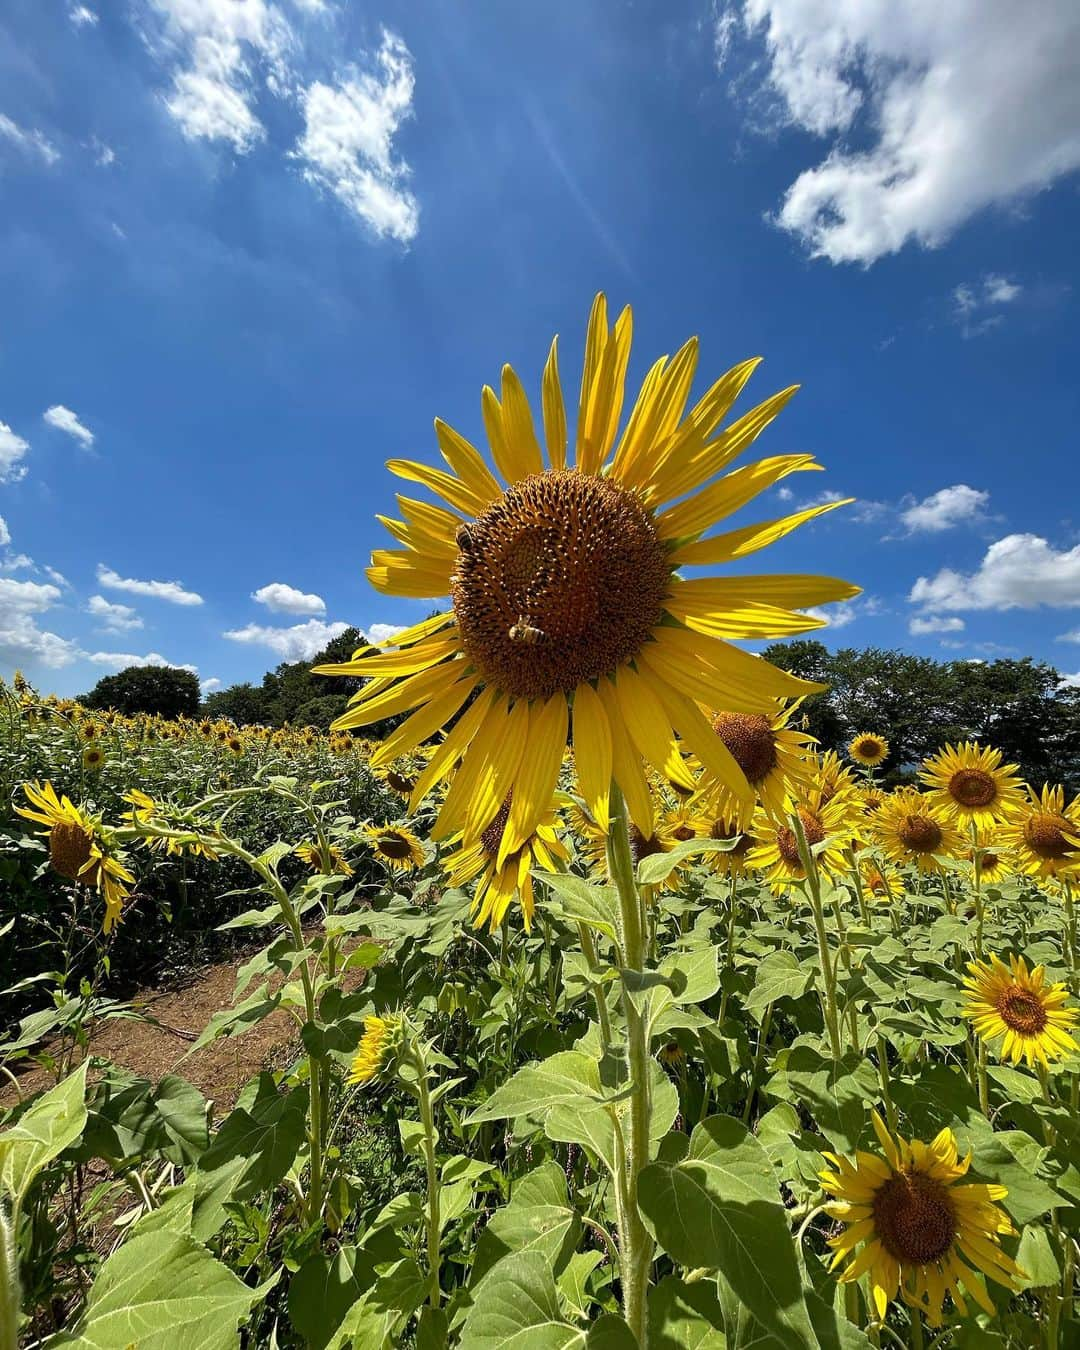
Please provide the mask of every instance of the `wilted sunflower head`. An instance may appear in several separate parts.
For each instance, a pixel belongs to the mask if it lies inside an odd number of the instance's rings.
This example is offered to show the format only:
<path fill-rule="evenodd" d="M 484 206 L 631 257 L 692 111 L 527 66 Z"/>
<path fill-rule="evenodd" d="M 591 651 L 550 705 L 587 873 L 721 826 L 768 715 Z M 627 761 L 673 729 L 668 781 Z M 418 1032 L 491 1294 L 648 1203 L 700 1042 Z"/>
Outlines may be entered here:
<path fill-rule="evenodd" d="M 884 737 L 871 733 L 864 732 L 856 735 L 847 746 L 848 754 L 854 762 L 866 767 L 876 767 L 883 763 L 889 752 L 889 743 Z"/>
<path fill-rule="evenodd" d="M 956 745 L 946 745 L 945 749 L 925 761 L 920 776 L 930 788 L 934 803 L 962 825 L 988 828 L 1022 805 L 1022 787 L 1016 765 L 1003 765 L 1001 751 L 971 741 Z"/>
<path fill-rule="evenodd" d="M 696 340 L 652 368 L 620 433 L 632 324 L 629 308 L 609 326 L 606 300 L 599 296 L 590 317 L 576 428 L 569 432 L 554 343 L 542 379 L 543 449 L 524 388 L 510 366 L 503 369 L 500 393 L 484 388 L 481 408 L 497 476 L 474 446 L 441 421 L 435 428 L 446 470 L 408 461 L 390 461 L 390 470 L 439 494 L 445 506 L 399 496 L 401 519 L 383 519 L 401 547 L 374 552 L 368 579 L 384 594 L 450 598 L 451 609 L 394 637 L 391 651 L 364 650 L 347 664 L 317 667 L 319 673 L 370 677 L 336 727 L 362 726 L 403 711 L 413 715 L 393 736 L 394 753 L 408 754 L 443 725 L 452 728 L 410 794 L 410 810 L 441 781 L 451 781 L 432 835 L 476 840 L 513 792 L 498 861 L 520 848 L 552 801 L 569 736 L 573 741 L 579 790 L 595 822 L 607 829 L 611 781 L 616 782 L 643 837 L 653 834 L 653 810 L 642 759 L 681 782 L 684 744 L 740 801 L 753 802 L 752 789 L 703 713 L 703 704 L 749 715 L 772 715 L 777 701 L 811 693 L 813 687 L 729 645 L 731 639 L 787 635 L 819 625 L 804 609 L 855 593 L 846 583 L 820 577 L 681 577 L 679 568 L 739 561 L 836 503 L 706 539 L 707 531 L 789 473 L 816 467 L 808 455 L 780 456 L 725 473 L 795 391 L 786 389 L 722 431 L 720 425 L 757 362 L 746 362 L 725 374 L 686 412 L 698 355 Z"/>

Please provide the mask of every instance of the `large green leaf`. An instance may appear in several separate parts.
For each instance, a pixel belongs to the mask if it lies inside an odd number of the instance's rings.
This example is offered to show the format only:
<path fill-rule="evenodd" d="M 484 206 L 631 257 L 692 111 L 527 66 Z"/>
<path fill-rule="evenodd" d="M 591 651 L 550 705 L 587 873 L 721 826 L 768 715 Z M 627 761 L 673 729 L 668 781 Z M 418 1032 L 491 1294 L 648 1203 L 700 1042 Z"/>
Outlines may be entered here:
<path fill-rule="evenodd" d="M 790 952 L 780 951 L 767 956 L 757 968 L 753 989 L 744 1001 L 744 1007 L 748 1012 L 759 1013 L 778 999 L 784 997 L 799 997 L 805 992 L 812 978 L 812 972 Z"/>
<path fill-rule="evenodd" d="M 39 1172 L 80 1137 L 87 1121 L 87 1111 L 85 1106 L 87 1061 L 84 1061 L 74 1072 L 36 1100 L 20 1115 L 16 1123 L 0 1135 L 0 1187 L 14 1197 L 23 1197 Z"/>
<path fill-rule="evenodd" d="M 879 1089 L 876 1075 L 871 1065 L 861 1054 L 850 1052 L 837 1061 L 826 1057 L 809 1044 L 797 1044 L 778 1055 L 779 1071 L 768 1081 L 767 1090 L 771 1095 L 797 1102 L 809 1111 L 817 1126 L 835 1148 L 847 1153 L 853 1151 L 869 1119 L 869 1105 L 877 1100 Z"/>
<path fill-rule="evenodd" d="M 680 842 L 667 852 L 649 855 L 639 862 L 637 868 L 637 879 L 640 885 L 655 885 L 665 881 L 675 867 L 690 857 L 713 853 L 730 851 L 738 840 L 734 838 L 719 840 L 698 838 Z"/>
<path fill-rule="evenodd" d="M 674 1276 L 667 1276 L 648 1293 L 649 1350 L 723 1350 L 727 1343 L 723 1330 L 724 1322 L 715 1283 L 703 1280 L 688 1284 Z"/>
<path fill-rule="evenodd" d="M 413 1258 L 405 1258 L 386 1266 L 377 1266 L 378 1278 L 363 1296 L 350 1307 L 333 1337 L 327 1344 L 327 1350 L 393 1350 L 401 1344 L 400 1331 L 422 1303 L 428 1291 L 428 1281 Z"/>
<path fill-rule="evenodd" d="M 583 1333 L 563 1319 L 556 1287 L 549 1262 L 539 1250 L 513 1253 L 501 1261 L 485 1282 L 482 1294 L 469 1311 L 461 1335 L 459 1350 L 568 1350 L 586 1345 Z"/>
<path fill-rule="evenodd" d="M 288 1297 L 288 1314 L 293 1326 L 312 1350 L 321 1350 L 330 1340 L 352 1305 L 364 1296 L 376 1276 L 370 1258 L 357 1247 L 341 1247 L 333 1257 L 319 1251 L 313 1252 L 297 1270 L 290 1283 Z"/>
<path fill-rule="evenodd" d="M 280 1093 L 271 1075 L 265 1072 L 260 1076 L 255 1096 L 249 1107 L 237 1106 L 226 1119 L 211 1144 L 199 1160 L 199 1172 L 210 1187 L 214 1185 L 214 1174 L 242 1162 L 230 1194 L 236 1199 L 248 1199 L 258 1192 L 276 1185 L 291 1167 L 305 1136 L 309 1088 L 304 1085 L 287 1094 Z"/>
<path fill-rule="evenodd" d="M 199 1244 L 185 1236 L 159 1230 L 136 1236 L 119 1248 L 104 1264 L 90 1292 L 78 1331 L 54 1337 L 47 1342 L 49 1350 L 72 1346 L 73 1350 L 166 1350 L 232 1350 L 239 1345 L 238 1325 L 275 1282 L 276 1277 L 257 1289 L 250 1288 Z"/>
<path fill-rule="evenodd" d="M 536 1251 L 542 1256 L 550 1270 L 561 1271 L 576 1248 L 581 1232 L 580 1217 L 568 1203 L 566 1177 L 557 1162 L 548 1160 L 515 1184 L 510 1203 L 494 1214 L 480 1237 L 471 1274 L 471 1288 L 475 1291 L 485 1275 L 511 1254 Z"/>
<path fill-rule="evenodd" d="M 552 873 L 537 871 L 533 875 L 555 892 L 565 919 L 581 923 L 615 941 L 619 909 L 617 892 L 614 887 L 594 885 L 571 873 Z"/>
<path fill-rule="evenodd" d="M 716 1115 L 695 1127 L 685 1159 L 675 1163 L 659 1161 L 644 1168 L 638 1182 L 639 1203 L 646 1223 L 662 1247 L 684 1267 L 718 1269 L 750 1313 L 792 1350 L 815 1345 L 803 1294 L 795 1250 L 771 1163 L 763 1148 L 738 1120 Z"/>
<path fill-rule="evenodd" d="M 469 1115 L 468 1124 L 531 1114 L 540 1117 L 548 1110 L 565 1102 L 584 1108 L 619 1099 L 626 1092 L 613 1092 L 604 1088 L 601 1083 L 599 1062 L 590 1056 L 574 1050 L 556 1053 L 542 1062 L 526 1065 Z"/>

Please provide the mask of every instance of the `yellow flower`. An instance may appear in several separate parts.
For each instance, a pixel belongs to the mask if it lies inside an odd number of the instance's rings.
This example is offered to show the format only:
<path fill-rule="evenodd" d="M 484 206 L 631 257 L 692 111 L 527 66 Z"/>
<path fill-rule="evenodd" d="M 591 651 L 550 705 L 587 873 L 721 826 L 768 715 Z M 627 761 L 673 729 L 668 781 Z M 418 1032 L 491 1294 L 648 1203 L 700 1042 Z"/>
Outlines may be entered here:
<path fill-rule="evenodd" d="M 1007 1195 L 1006 1187 L 993 1184 L 955 1184 L 969 1170 L 971 1155 L 960 1161 L 954 1135 L 944 1128 L 931 1143 L 891 1136 L 877 1111 L 872 1112 L 873 1125 L 885 1156 L 859 1151 L 853 1161 L 825 1151 L 831 1169 L 820 1172 L 824 1190 L 835 1198 L 826 1213 L 848 1226 L 828 1243 L 834 1250 L 833 1269 L 864 1244 L 839 1276 L 842 1282 L 854 1281 L 868 1271 L 873 1303 L 879 1319 L 884 1320 L 888 1304 L 900 1293 L 906 1303 L 923 1311 L 933 1327 L 941 1324 L 944 1299 L 948 1293 L 963 1317 L 968 1314 L 963 1289 L 991 1317 L 996 1311 L 978 1271 L 1013 1291 L 1022 1272 L 1000 1246 L 1000 1235 L 1015 1235 L 1013 1225 L 996 1203 Z"/>
<path fill-rule="evenodd" d="M 106 760 L 105 752 L 98 745 L 91 743 L 83 749 L 81 757 L 82 767 L 89 772 L 97 772 L 102 768 Z"/>
<path fill-rule="evenodd" d="M 388 825 L 379 826 L 363 825 L 363 831 L 377 856 L 393 871 L 408 871 L 421 867 L 425 860 L 423 847 L 416 835 L 404 826 Z"/>
<path fill-rule="evenodd" d="M 99 736 L 100 730 L 96 723 L 91 720 L 85 720 L 80 723 L 78 733 L 81 739 L 86 742 L 92 742 Z"/>
<path fill-rule="evenodd" d="M 670 1067 L 679 1067 L 685 1062 L 685 1053 L 681 1045 L 676 1040 L 671 1040 L 664 1043 L 657 1052 L 657 1056 L 661 1063 Z"/>
<path fill-rule="evenodd" d="M 373 772 L 380 781 L 401 797 L 408 799 L 415 788 L 418 774 L 407 759 L 398 759 L 388 764 L 372 765 Z"/>
<path fill-rule="evenodd" d="M 449 887 L 461 887 L 478 878 L 471 906 L 475 926 L 480 927 L 487 923 L 492 933 L 498 928 L 515 896 L 519 899 L 526 931 L 530 931 L 534 907 L 532 872 L 538 868 L 549 872 L 558 871 L 558 863 L 569 860 L 569 851 L 559 838 L 555 813 L 551 810 L 542 817 L 533 835 L 517 850 L 499 863 L 499 847 L 510 806 L 509 798 L 499 813 L 474 844 L 465 846 L 460 835 L 452 843 L 456 848 L 444 858 Z"/>
<path fill-rule="evenodd" d="M 1080 1014 L 1065 1005 L 1069 993 L 1062 982 L 1046 986 L 1044 966 L 1038 965 L 1029 972 L 1024 958 L 1012 956 L 1008 966 L 992 954 L 988 962 L 978 961 L 968 964 L 970 975 L 964 982 L 968 1000 L 963 1011 L 980 1037 L 988 1041 L 1001 1036 L 1000 1056 L 1017 1064 L 1024 1058 L 1031 1068 L 1036 1060 L 1042 1065 L 1080 1049 L 1068 1029 L 1075 1025 Z"/>
<path fill-rule="evenodd" d="M 324 864 L 323 855 L 317 843 L 311 842 L 298 845 L 294 851 L 314 872 L 351 876 L 354 872 L 341 850 L 336 845 L 328 844 L 329 865 Z"/>
<path fill-rule="evenodd" d="M 180 856 L 187 852 L 213 861 L 218 859 L 218 854 L 210 843 L 195 832 L 184 838 L 168 838 L 161 836 L 147 836 L 143 841 L 152 849 L 159 850 L 164 849 L 169 855 Z M 133 809 L 124 813 L 123 818 L 136 825 L 145 824 L 156 820 L 162 810 L 162 805 L 140 789 L 133 789 L 123 796 Z"/>
<path fill-rule="evenodd" d="M 945 749 L 925 761 L 920 776 L 931 788 L 934 803 L 950 814 L 960 825 L 987 828 L 1022 804 L 1022 793 L 1016 765 L 1002 765 L 1003 752 L 972 741 L 954 745 L 946 745 Z"/>
<path fill-rule="evenodd" d="M 352 1084 L 367 1084 L 384 1070 L 400 1049 L 404 1035 L 404 1020 L 398 1013 L 384 1016 L 368 1015 L 363 1019 L 364 1029 L 347 1081 Z"/>
<path fill-rule="evenodd" d="M 1059 785 L 1054 787 L 1044 784 L 1040 795 L 1029 787 L 1020 805 L 1009 816 L 1000 831 L 1000 841 L 1014 853 L 1018 870 L 1024 874 L 1040 878 L 1069 877 L 1080 871 L 1080 795 L 1069 806 L 1065 806 L 1064 789 Z"/>
<path fill-rule="evenodd" d="M 59 875 L 97 890 L 103 895 L 106 908 L 103 929 L 107 935 L 121 916 L 122 906 L 135 879 L 117 856 L 101 823 L 85 813 L 66 796 L 58 797 L 51 783 L 23 783 L 23 791 L 32 809 L 15 807 L 17 814 L 46 827 L 42 836 L 48 838 L 51 865 Z"/>
<path fill-rule="evenodd" d="M 871 901 L 895 901 L 902 897 L 905 890 L 902 880 L 898 874 L 891 869 L 881 867 L 871 860 L 860 860 L 859 866 L 864 893 Z"/>
<path fill-rule="evenodd" d="M 409 798 L 412 810 L 438 782 L 451 781 L 432 834 L 474 843 L 513 795 L 497 862 L 522 847 L 551 805 L 571 724 L 581 794 L 598 825 L 608 828 L 610 782 L 616 781 L 642 834 L 652 833 L 653 813 L 642 758 L 678 782 L 686 777 L 679 740 L 741 800 L 752 792 L 699 706 L 770 714 L 778 699 L 799 697 L 818 689 L 731 645 L 730 639 L 788 636 L 820 625 L 805 608 L 854 595 L 858 588 L 832 578 L 805 576 L 682 577 L 677 569 L 741 562 L 836 502 L 706 539 L 705 532 L 791 473 L 817 467 L 807 454 L 779 455 L 722 475 L 795 392 L 785 389 L 721 431 L 720 425 L 757 362 L 743 362 L 714 384 L 684 417 L 697 357 L 697 340 L 653 366 L 619 435 L 632 322 L 629 308 L 609 327 L 605 297 L 598 296 L 589 325 L 576 431 L 568 435 L 554 343 L 541 383 L 546 462 L 523 386 L 510 366 L 503 369 L 501 396 L 485 387 L 481 408 L 499 481 L 474 446 L 439 420 L 435 429 L 447 470 L 405 460 L 389 461 L 390 470 L 439 494 L 446 506 L 399 496 L 402 519 L 382 519 L 400 547 L 374 552 L 368 578 L 382 593 L 419 598 L 450 596 L 452 608 L 397 635 L 386 652 L 362 651 L 352 662 L 315 668 L 321 673 L 370 677 L 335 727 L 351 728 L 412 711 L 372 757 L 380 765 L 412 751 L 461 714 L 433 755 Z"/>
<path fill-rule="evenodd" d="M 876 767 L 883 763 L 889 752 L 889 743 L 885 738 L 873 733 L 858 733 L 847 746 L 848 755 L 858 764 L 868 767 Z"/>
<path fill-rule="evenodd" d="M 768 815 L 784 818 L 788 811 L 790 796 L 805 784 L 813 765 L 813 756 L 808 753 L 814 739 L 806 733 L 789 728 L 788 723 L 794 707 L 780 709 L 772 715 L 723 712 L 715 712 L 711 719 L 714 731 L 730 753 Z M 712 797 L 716 815 L 735 815 L 742 826 L 748 826 L 753 816 L 755 800 L 739 799 L 721 784 Z"/>
<path fill-rule="evenodd" d="M 225 737 L 224 744 L 231 753 L 237 756 L 244 754 L 244 743 L 242 738 L 236 734 L 232 734 Z"/>
<path fill-rule="evenodd" d="M 845 850 L 858 828 L 858 804 L 852 793 L 844 792 L 822 803 L 819 796 L 813 795 L 796 805 L 809 848 L 828 841 L 826 846 L 816 857 L 818 869 L 826 874 L 837 875 L 844 873 L 849 866 Z M 753 870 L 764 871 L 766 880 L 774 891 L 782 891 L 806 876 L 792 824 L 773 819 L 761 810 L 755 818 L 752 831 L 757 842 L 747 855 L 745 864 Z"/>
<path fill-rule="evenodd" d="M 812 769 L 811 780 L 822 804 L 827 804 L 833 797 L 845 793 L 859 793 L 859 788 L 849 767 L 843 764 L 835 751 L 827 751 L 815 758 Z"/>
<path fill-rule="evenodd" d="M 873 830 L 886 856 L 897 865 L 913 863 L 923 872 L 940 872 L 940 857 L 958 857 L 964 841 L 949 816 L 933 805 L 932 798 L 908 787 L 899 790 L 884 801 L 873 817 Z"/>
<path fill-rule="evenodd" d="M 1006 879 L 1015 871 L 1009 849 L 1003 845 L 1001 828 L 994 830 L 976 830 L 975 847 L 968 846 L 962 853 L 962 857 L 974 867 L 977 848 L 978 852 L 979 877 L 980 884 L 996 884 Z"/>
<path fill-rule="evenodd" d="M 728 850 L 707 853 L 702 861 L 719 875 L 742 876 L 747 873 L 747 857 L 757 842 L 753 834 L 740 829 L 737 820 L 731 817 L 717 816 L 709 824 L 708 837 L 718 840 L 736 839 L 734 846 Z"/>

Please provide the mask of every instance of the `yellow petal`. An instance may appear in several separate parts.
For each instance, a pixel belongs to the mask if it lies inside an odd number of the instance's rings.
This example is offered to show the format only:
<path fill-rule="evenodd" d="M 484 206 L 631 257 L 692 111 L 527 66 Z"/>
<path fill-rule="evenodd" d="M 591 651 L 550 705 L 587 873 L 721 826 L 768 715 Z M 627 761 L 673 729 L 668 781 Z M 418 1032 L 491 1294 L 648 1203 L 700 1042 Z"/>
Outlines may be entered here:
<path fill-rule="evenodd" d="M 679 538 L 699 533 L 720 519 L 739 509 L 760 493 L 793 472 L 821 469 L 810 454 L 794 454 L 764 459 L 728 474 L 688 499 L 662 513 L 657 522 L 662 538 Z"/>
<path fill-rule="evenodd" d="M 545 435 L 551 467 L 556 470 L 566 468 L 567 434 L 566 415 L 559 375 L 558 374 L 557 337 L 553 339 L 543 374 L 542 387 L 542 406 Z"/>
<path fill-rule="evenodd" d="M 746 556 L 779 540 L 803 524 L 823 514 L 853 502 L 853 497 L 811 507 L 784 517 L 748 526 L 705 539 L 700 539 L 677 548 L 669 557 L 673 566 L 718 565 Z"/>
<path fill-rule="evenodd" d="M 513 795 L 506 829 L 500 846 L 498 862 L 502 862 L 507 855 L 523 845 L 535 829 L 541 818 L 551 807 L 567 741 L 567 703 L 565 695 L 560 692 L 549 697 L 544 704 L 534 703 L 531 708 L 526 752 L 513 779 Z"/>
<path fill-rule="evenodd" d="M 491 499 L 476 492 L 460 479 L 435 467 L 408 460 L 394 459 L 387 461 L 386 467 L 397 476 L 420 483 L 444 498 L 449 503 L 471 516 L 480 515 Z"/>
<path fill-rule="evenodd" d="M 610 680 L 604 678 L 599 681 L 597 690 L 608 721 L 612 742 L 612 775 L 622 791 L 632 821 L 646 838 L 651 836 L 655 825 L 653 802 L 644 773 L 640 756 L 630 743 L 622 719 L 615 689 Z"/>
<path fill-rule="evenodd" d="M 387 764 L 427 740 L 455 716 L 478 683 L 478 677 L 473 673 L 462 679 L 414 713 L 388 736 L 371 756 L 370 763 L 375 767 Z"/>
<path fill-rule="evenodd" d="M 503 494 L 498 482 L 485 463 L 479 451 L 469 441 L 440 419 L 436 418 L 434 423 L 441 454 L 452 470 L 476 497 L 488 504 Z"/>
<path fill-rule="evenodd" d="M 585 683 L 574 690 L 573 719 L 574 761 L 580 791 L 590 814 L 605 834 L 610 828 L 609 795 L 612 772 L 612 744 L 610 727 L 600 699 L 592 685 Z"/>

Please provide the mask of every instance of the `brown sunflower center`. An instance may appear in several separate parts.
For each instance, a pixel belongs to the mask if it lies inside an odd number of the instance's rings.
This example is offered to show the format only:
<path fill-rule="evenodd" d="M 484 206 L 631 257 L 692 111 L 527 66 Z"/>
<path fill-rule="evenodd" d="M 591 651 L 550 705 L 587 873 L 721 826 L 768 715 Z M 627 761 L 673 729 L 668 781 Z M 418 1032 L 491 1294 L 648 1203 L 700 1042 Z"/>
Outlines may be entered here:
<path fill-rule="evenodd" d="M 917 1265 L 932 1264 L 941 1260 L 952 1246 L 957 1230 L 956 1213 L 946 1187 L 923 1172 L 907 1170 L 894 1174 L 875 1194 L 872 1205 L 875 1233 L 890 1256 L 901 1263 Z"/>
<path fill-rule="evenodd" d="M 859 739 L 856 743 L 856 752 L 866 757 L 875 757 L 879 755 L 883 752 L 883 747 L 880 741 L 873 737 L 867 736 Z"/>
<path fill-rule="evenodd" d="M 898 828 L 897 834 L 902 844 L 912 852 L 923 853 L 932 853 L 940 847 L 942 840 L 942 830 L 938 823 L 930 816 L 918 813 L 911 813 L 903 818 Z"/>
<path fill-rule="evenodd" d="M 464 649 L 484 679 L 510 694 L 530 698 L 549 696 L 611 672 L 639 651 L 660 619 L 672 569 L 652 519 L 634 495 L 603 478 L 571 471 L 556 471 L 528 477 L 511 486 L 500 499 L 458 533 L 458 555 L 450 589 Z"/>
<path fill-rule="evenodd" d="M 508 820 L 511 807 L 512 792 L 506 798 L 495 817 L 481 834 L 481 845 L 489 857 L 497 858 L 504 830 Z"/>
<path fill-rule="evenodd" d="M 696 832 L 691 826 L 684 824 L 679 824 L 673 828 L 672 833 L 674 838 L 681 843 L 692 839 L 696 837 Z"/>
<path fill-rule="evenodd" d="M 873 894 L 888 894 L 889 889 L 887 880 L 881 873 L 875 870 L 867 873 L 865 879 L 866 884 Z"/>
<path fill-rule="evenodd" d="M 1044 812 L 1036 812 L 1029 816 L 1024 825 L 1024 838 L 1028 846 L 1039 856 L 1048 859 L 1060 859 L 1070 851 L 1070 846 L 1065 834 L 1067 823 L 1061 815 Z"/>
<path fill-rule="evenodd" d="M 411 841 L 403 835 L 394 831 L 384 831 L 379 834 L 377 841 L 377 847 L 380 854 L 387 858 L 394 860 L 403 860 L 409 858 L 411 854 Z"/>
<path fill-rule="evenodd" d="M 997 796 L 997 787 L 994 777 L 984 770 L 975 768 L 967 768 L 956 771 L 949 780 L 948 791 L 953 800 L 967 808 L 984 808 L 994 802 Z"/>
<path fill-rule="evenodd" d="M 984 851 L 981 856 L 980 861 L 980 870 L 985 873 L 989 872 L 997 868 L 1000 862 L 999 854 L 988 851 Z"/>
<path fill-rule="evenodd" d="M 631 825 L 629 833 L 631 852 L 635 865 L 645 858 L 668 851 L 665 845 L 655 834 L 647 837 L 640 831 L 636 825 Z"/>
<path fill-rule="evenodd" d="M 766 716 L 720 712 L 713 717 L 712 726 L 752 786 L 760 783 L 777 764 L 777 752 L 774 731 Z"/>
<path fill-rule="evenodd" d="M 797 837 L 790 827 L 782 826 L 777 829 L 776 841 L 778 850 L 782 859 L 789 868 L 800 868 L 801 862 Z M 823 823 L 817 814 L 804 807 L 799 807 L 799 814 L 808 846 L 812 847 L 822 842 L 826 837 Z"/>
<path fill-rule="evenodd" d="M 50 861 L 55 871 L 70 880 L 87 879 L 79 877 L 80 872 L 91 858 L 91 837 L 81 826 L 72 822 L 60 821 L 52 826 L 49 836 Z"/>
<path fill-rule="evenodd" d="M 1010 1030 L 1027 1036 L 1038 1035 L 1047 1025 L 1047 1014 L 1042 1002 L 1031 992 L 1016 986 L 1009 986 L 998 998 L 996 1006 L 1002 1020 Z"/>

